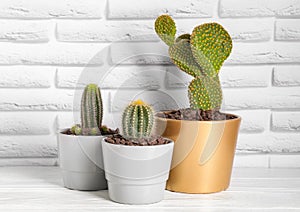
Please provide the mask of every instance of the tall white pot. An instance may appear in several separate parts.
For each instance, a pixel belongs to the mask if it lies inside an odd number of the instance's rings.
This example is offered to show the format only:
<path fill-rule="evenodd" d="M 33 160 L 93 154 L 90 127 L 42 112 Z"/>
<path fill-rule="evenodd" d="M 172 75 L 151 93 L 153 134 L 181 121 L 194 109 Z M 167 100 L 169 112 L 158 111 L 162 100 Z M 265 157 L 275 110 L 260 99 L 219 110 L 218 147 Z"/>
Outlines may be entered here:
<path fill-rule="evenodd" d="M 90 190 L 88 191 L 107 189 L 107 183 L 104 172 L 103 167 L 103 158 L 101 142 L 104 136 L 81 136 L 67 135 L 59 132 L 58 147 L 59 145 L 59 160 L 60 166 L 62 173 L 63 178 L 64 186 L 70 189 L 81 190 Z"/>
<path fill-rule="evenodd" d="M 109 195 L 110 199 L 116 202 L 127 204 L 148 204 L 158 202 L 162 200 L 164 196 L 164 191 L 169 174 L 173 150 L 173 142 L 167 144 L 150 146 L 129 146 L 112 144 L 108 143 L 103 139 L 102 143 L 105 174 L 108 183 Z"/>

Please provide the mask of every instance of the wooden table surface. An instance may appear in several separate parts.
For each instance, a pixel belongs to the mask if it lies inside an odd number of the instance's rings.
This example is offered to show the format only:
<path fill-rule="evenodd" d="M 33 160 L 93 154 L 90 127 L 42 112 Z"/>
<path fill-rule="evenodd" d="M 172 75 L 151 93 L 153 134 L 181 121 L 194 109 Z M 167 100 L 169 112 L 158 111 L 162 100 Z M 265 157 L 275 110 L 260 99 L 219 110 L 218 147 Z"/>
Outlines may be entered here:
<path fill-rule="evenodd" d="M 13 211 L 100 211 L 198 211 L 268 211 L 300 211 L 300 169 L 273 169 L 251 168 L 234 168 L 233 173 L 232 180 L 230 188 L 226 191 L 218 193 L 205 195 L 197 194 L 196 195 L 177 193 L 165 191 L 165 197 L 163 201 L 155 204 L 139 206 L 118 204 L 109 200 L 107 190 L 94 192 L 82 192 L 73 190 L 69 190 L 63 187 L 59 169 L 58 167 L 0 167 L 0 212 Z"/>

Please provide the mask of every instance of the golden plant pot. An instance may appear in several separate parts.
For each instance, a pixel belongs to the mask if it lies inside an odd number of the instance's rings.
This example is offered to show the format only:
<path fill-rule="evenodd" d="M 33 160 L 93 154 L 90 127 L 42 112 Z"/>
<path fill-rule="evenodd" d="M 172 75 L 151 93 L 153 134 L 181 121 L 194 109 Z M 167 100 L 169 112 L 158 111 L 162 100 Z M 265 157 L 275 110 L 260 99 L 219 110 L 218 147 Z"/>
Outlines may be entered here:
<path fill-rule="evenodd" d="M 216 121 L 194 121 L 167 119 L 156 117 L 156 133 L 170 139 L 175 141 L 173 156 L 170 174 L 167 183 L 167 190 L 186 193 L 210 193 L 222 191 L 227 189 L 230 183 L 231 174 L 236 144 L 241 118 L 237 116 L 237 118 L 228 120 Z"/>

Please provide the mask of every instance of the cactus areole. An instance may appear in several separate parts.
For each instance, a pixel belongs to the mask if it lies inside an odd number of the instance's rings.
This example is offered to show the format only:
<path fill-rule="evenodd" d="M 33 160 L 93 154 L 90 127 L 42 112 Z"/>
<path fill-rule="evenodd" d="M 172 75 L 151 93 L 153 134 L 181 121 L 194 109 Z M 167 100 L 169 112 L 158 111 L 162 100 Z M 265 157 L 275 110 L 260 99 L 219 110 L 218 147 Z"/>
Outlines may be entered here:
<path fill-rule="evenodd" d="M 230 54 L 232 49 L 232 39 L 226 30 L 219 23 L 206 23 L 195 27 L 191 34 L 183 34 L 175 38 L 176 30 L 176 26 L 174 21 L 169 15 L 160 15 L 155 22 L 155 30 L 157 34 L 169 47 L 169 55 L 173 63 L 181 70 L 194 77 L 188 88 L 188 93 L 191 109 L 200 109 L 205 111 L 210 110 L 219 110 L 222 103 L 222 92 L 218 74 L 224 62 Z"/>

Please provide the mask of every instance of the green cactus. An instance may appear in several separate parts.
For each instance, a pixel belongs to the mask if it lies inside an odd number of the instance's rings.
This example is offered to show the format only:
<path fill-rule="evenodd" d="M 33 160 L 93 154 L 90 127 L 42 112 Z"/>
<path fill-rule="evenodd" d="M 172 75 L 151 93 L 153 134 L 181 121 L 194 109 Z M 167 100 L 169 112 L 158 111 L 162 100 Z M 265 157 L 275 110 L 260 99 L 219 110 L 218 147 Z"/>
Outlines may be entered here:
<path fill-rule="evenodd" d="M 85 87 L 82 97 L 81 102 L 81 119 L 82 135 L 96 135 L 101 134 L 100 129 L 102 122 L 103 113 L 102 102 L 101 96 L 100 89 L 96 84 L 90 84 Z"/>
<path fill-rule="evenodd" d="M 199 26 L 195 27 L 191 35 L 190 41 L 193 54 L 195 60 L 202 68 L 206 75 L 213 77 L 217 75 L 224 61 L 227 59 L 231 52 L 232 46 L 232 41 L 230 36 L 226 30 L 222 26 L 217 23 L 207 23 Z"/>
<path fill-rule="evenodd" d="M 170 46 L 174 43 L 175 39 L 176 30 L 176 26 L 174 21 L 170 16 L 166 15 L 162 15 L 158 17 L 155 22 L 155 28 L 156 32 L 161 39 L 169 46 Z"/>
<path fill-rule="evenodd" d="M 153 126 L 154 113 L 153 109 L 142 101 L 141 100 L 137 100 L 128 105 L 125 109 L 123 113 L 122 121 L 123 133 L 125 137 L 139 138 L 143 137 L 147 137 L 151 135 L 151 133 Z"/>
<path fill-rule="evenodd" d="M 82 133 L 82 129 L 80 125 L 78 124 L 74 125 L 72 128 L 71 126 L 71 130 L 70 128 L 72 134 L 79 135 L 83 134 Z"/>
<path fill-rule="evenodd" d="M 189 41 L 185 39 L 182 39 L 177 42 L 171 46 L 169 48 L 169 55 L 173 63 L 179 67 L 180 69 L 188 74 L 192 75 L 194 77 L 200 76 L 202 75 L 201 68 L 194 60 Z"/>
<path fill-rule="evenodd" d="M 218 23 L 208 23 L 200 25 L 194 28 L 191 35 L 189 34 L 182 34 L 175 39 L 176 29 L 174 20 L 169 15 L 162 15 L 155 20 L 155 30 L 158 35 L 169 47 L 169 52 L 170 58 L 174 64 L 180 68 L 183 71 L 195 78 L 189 86 L 188 94 L 191 108 L 204 110 L 219 109 L 222 102 L 222 92 L 218 74 L 224 62 L 230 54 L 232 49 L 232 41 L 230 36 L 226 30 Z M 169 35 L 167 40 L 163 35 Z"/>
<path fill-rule="evenodd" d="M 198 77 L 193 79 L 189 86 L 188 90 L 188 94 L 190 102 L 190 105 L 192 109 L 197 109 L 201 108 L 203 110 L 219 109 L 222 102 L 222 92 L 218 76 L 214 77 L 216 78 L 206 77 Z"/>

